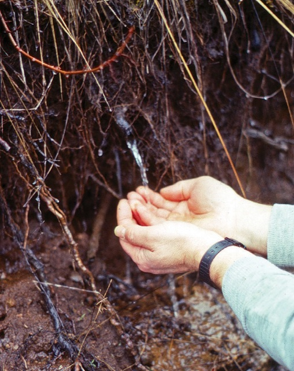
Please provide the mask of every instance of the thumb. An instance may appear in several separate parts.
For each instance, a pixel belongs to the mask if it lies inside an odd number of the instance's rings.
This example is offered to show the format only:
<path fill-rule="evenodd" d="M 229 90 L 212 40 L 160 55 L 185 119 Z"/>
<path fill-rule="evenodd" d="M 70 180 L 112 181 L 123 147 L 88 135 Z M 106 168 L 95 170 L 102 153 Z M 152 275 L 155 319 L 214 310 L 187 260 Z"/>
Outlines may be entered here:
<path fill-rule="evenodd" d="M 151 229 L 153 228 L 151 227 L 145 227 L 137 225 L 133 225 L 125 227 L 125 226 L 120 225 L 116 227 L 114 231 L 115 235 L 129 244 L 136 248 L 141 247 L 148 250 L 152 250 L 151 246 L 152 244 L 150 243 L 152 239 L 153 234 Z"/>
<path fill-rule="evenodd" d="M 115 237 L 116 235 L 118 238 L 125 239 L 126 228 L 122 226 L 118 225 L 120 226 L 117 226 L 114 230 Z"/>
<path fill-rule="evenodd" d="M 160 194 L 166 199 L 172 201 L 180 201 L 185 200 L 183 189 L 184 183 L 181 181 L 172 185 L 165 187 L 160 190 Z"/>
<path fill-rule="evenodd" d="M 197 179 L 191 179 L 180 181 L 174 184 L 161 189 L 160 193 L 163 197 L 172 201 L 184 201 L 189 199 L 193 190 L 196 186 L 199 178 L 195 178 Z"/>

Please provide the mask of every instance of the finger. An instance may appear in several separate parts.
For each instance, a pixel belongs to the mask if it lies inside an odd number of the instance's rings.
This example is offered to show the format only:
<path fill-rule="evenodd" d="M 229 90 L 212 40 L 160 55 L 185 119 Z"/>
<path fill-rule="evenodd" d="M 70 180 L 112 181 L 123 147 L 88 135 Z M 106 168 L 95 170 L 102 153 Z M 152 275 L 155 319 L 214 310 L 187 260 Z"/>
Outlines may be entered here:
<path fill-rule="evenodd" d="M 138 223 L 140 225 L 145 226 L 149 226 L 158 224 L 169 219 L 171 212 L 165 209 L 160 209 L 150 204 L 143 204 L 139 202 L 136 200 L 130 200 L 129 203 L 134 217 Z M 178 220 L 179 218 L 175 219 Z"/>
<path fill-rule="evenodd" d="M 190 198 L 193 189 L 197 180 L 195 179 L 189 179 L 191 180 L 180 181 L 170 186 L 165 187 L 160 190 L 160 193 L 163 198 L 168 200 L 171 201 L 178 201 L 176 202 L 187 200 Z"/>
<path fill-rule="evenodd" d="M 150 257 L 149 255 L 154 253 L 142 248 L 138 247 L 134 247 L 133 245 L 123 242 L 121 242 L 123 248 L 125 252 L 129 256 L 142 272 L 150 273 L 155 274 L 161 274 L 166 273 L 166 269 L 154 267 L 152 263 L 152 256 L 150 262 Z"/>
<path fill-rule="evenodd" d="M 156 207 L 156 208 L 160 208 L 165 209 L 171 211 L 176 205 L 175 203 L 165 199 L 162 195 L 157 192 L 155 192 L 149 188 L 141 186 L 136 189 L 137 193 L 141 195 L 145 200 L 147 203 L 152 205 Z"/>
<path fill-rule="evenodd" d="M 151 210 L 147 207 L 141 204 L 137 204 L 132 207 L 132 210 L 135 216 L 136 220 L 140 220 L 140 225 L 150 226 L 155 225 L 161 223 L 167 219 L 169 212 L 170 211 L 159 209 Z"/>
<path fill-rule="evenodd" d="M 114 233 L 118 238 L 119 236 L 120 243 L 122 247 L 125 252 L 137 265 L 143 263 L 142 255 L 144 255 L 144 250 L 143 248 L 133 244 L 129 242 L 126 238 L 126 231 L 127 229 L 123 226 L 117 226 L 114 231 Z"/>
<path fill-rule="evenodd" d="M 115 235 L 120 238 L 120 243 L 123 249 L 127 255 L 131 258 L 141 271 L 156 274 L 165 273 L 165 270 L 160 267 L 154 267 L 149 261 L 151 257 L 147 258 L 148 254 L 153 254 L 153 252 L 147 249 L 134 244 L 129 242 L 127 238 L 131 236 L 126 236 L 127 229 L 123 226 L 117 226 L 114 231 Z M 133 234 L 130 239 L 134 240 L 134 236 Z M 129 229 L 128 233 L 132 233 Z"/>
<path fill-rule="evenodd" d="M 142 262 L 139 257 L 140 251 L 138 250 L 143 250 L 141 249 L 143 248 L 129 241 L 130 237 L 130 231 L 128 232 L 128 236 L 126 236 L 127 232 L 127 228 L 121 225 L 119 225 L 114 229 L 114 233 L 119 239 L 121 246 L 127 255 L 129 255 L 132 260 L 137 264 L 142 264 Z"/>
<path fill-rule="evenodd" d="M 127 225 L 133 224 L 135 223 L 135 219 L 134 221 L 132 211 L 129 204 L 129 202 L 125 199 L 121 199 L 123 200 L 120 200 L 118 205 L 117 208 L 117 220 L 118 224 Z"/>
<path fill-rule="evenodd" d="M 137 212 L 136 208 L 138 204 L 142 204 L 143 206 L 147 207 L 150 212 L 156 215 L 158 212 L 158 208 L 150 203 L 151 202 L 147 203 L 145 200 L 138 192 L 130 192 L 127 196 L 128 200 L 134 216 L 135 218 L 139 223 L 139 224 L 143 225 L 146 223 L 141 223 L 140 221 L 140 217 L 137 213 Z"/>
<path fill-rule="evenodd" d="M 143 220 L 139 211 L 138 213 L 138 209 L 141 205 L 144 209 L 145 211 L 146 207 L 136 200 L 130 200 L 129 202 L 132 213 L 134 218 L 140 226 L 149 225 L 144 221 L 144 217 Z"/>
<path fill-rule="evenodd" d="M 117 226 L 116 226 L 114 230 L 114 234 L 119 238 L 121 239 L 125 239 L 125 235 L 126 229 L 124 226 L 120 225 L 119 225 Z"/>
<path fill-rule="evenodd" d="M 140 221 L 140 215 L 138 215 L 137 210 L 137 205 L 141 205 L 148 209 L 149 212 L 155 215 L 161 216 L 161 213 L 160 213 L 158 208 L 150 203 L 146 203 L 142 196 L 136 192 L 132 192 L 128 194 L 128 196 L 129 204 L 135 218 L 139 223 L 140 224 L 144 225 L 145 223 L 142 224 Z M 161 210 L 165 211 L 164 214 L 170 214 L 164 209 Z"/>
<path fill-rule="evenodd" d="M 114 231 L 115 235 L 120 238 L 122 246 L 128 254 L 132 257 L 137 253 L 138 248 L 145 250 L 153 251 L 152 245 L 152 235 L 151 239 L 149 234 L 153 235 L 152 232 L 150 233 L 149 228 L 137 225 L 137 224 L 127 226 L 121 225 L 117 226 Z"/>
<path fill-rule="evenodd" d="M 137 201 L 143 204 L 146 204 L 146 200 L 141 196 L 142 195 L 137 192 L 133 191 L 127 194 L 127 199 L 130 201 Z"/>

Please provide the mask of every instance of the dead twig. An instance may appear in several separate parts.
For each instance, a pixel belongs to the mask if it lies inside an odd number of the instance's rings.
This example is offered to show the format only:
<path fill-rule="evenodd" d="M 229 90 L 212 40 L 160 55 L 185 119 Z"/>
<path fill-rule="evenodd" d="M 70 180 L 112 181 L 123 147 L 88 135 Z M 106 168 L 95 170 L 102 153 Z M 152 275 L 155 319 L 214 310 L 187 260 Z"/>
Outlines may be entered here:
<path fill-rule="evenodd" d="M 74 239 L 72 234 L 68 226 L 66 216 L 63 212 L 59 207 L 55 199 L 51 195 L 46 186 L 43 184 L 40 190 L 40 195 L 43 200 L 47 205 L 48 209 L 55 215 L 58 220 L 60 224 L 64 234 L 72 250 L 75 261 L 82 272 L 86 275 L 90 282 L 90 286 L 100 302 L 102 300 L 106 308 L 110 314 L 110 320 L 113 325 L 117 328 L 120 334 L 122 334 L 122 329 L 119 318 L 116 312 L 108 300 L 105 300 L 104 296 L 98 291 L 96 287 L 95 280 L 91 272 L 84 264 L 81 259 L 77 243 Z"/>

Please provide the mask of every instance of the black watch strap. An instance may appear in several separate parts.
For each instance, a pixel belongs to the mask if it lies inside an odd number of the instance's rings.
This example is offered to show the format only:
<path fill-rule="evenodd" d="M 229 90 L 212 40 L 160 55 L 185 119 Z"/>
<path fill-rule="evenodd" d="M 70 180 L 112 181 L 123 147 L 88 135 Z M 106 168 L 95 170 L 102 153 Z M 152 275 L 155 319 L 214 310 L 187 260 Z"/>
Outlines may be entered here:
<path fill-rule="evenodd" d="M 209 272 L 211 263 L 217 254 L 225 248 L 232 245 L 240 247 L 241 247 L 245 249 L 247 248 L 241 243 L 233 239 L 227 238 L 227 237 L 223 240 L 218 242 L 209 248 L 210 249 L 206 252 L 201 260 L 199 267 L 199 281 L 208 283 L 210 285 L 214 287 L 215 287 L 213 283 L 210 278 Z"/>

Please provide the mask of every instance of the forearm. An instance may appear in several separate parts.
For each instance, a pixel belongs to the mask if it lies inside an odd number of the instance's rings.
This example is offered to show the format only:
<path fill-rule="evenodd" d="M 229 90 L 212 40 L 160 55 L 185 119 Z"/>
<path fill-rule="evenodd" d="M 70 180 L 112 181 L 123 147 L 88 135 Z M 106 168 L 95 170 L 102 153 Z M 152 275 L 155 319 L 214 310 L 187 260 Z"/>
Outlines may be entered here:
<path fill-rule="evenodd" d="M 273 206 L 264 205 L 242 199 L 239 213 L 236 219 L 235 229 L 229 237 L 235 238 L 245 244 L 249 251 L 267 258 L 271 262 L 276 265 L 282 267 L 294 267 L 294 206 L 277 204 Z"/>
<path fill-rule="evenodd" d="M 236 246 L 229 246 L 216 255 L 210 267 L 210 278 L 217 287 L 221 288 L 227 301 L 241 322 L 245 330 L 251 338 L 265 350 L 274 360 L 294 371 L 294 355 L 293 351 L 294 335 L 294 294 L 293 290 L 294 282 L 294 276 L 276 267 L 265 259 L 258 257 L 248 251 Z M 281 241 L 281 235 L 279 239 Z"/>
<path fill-rule="evenodd" d="M 294 338 L 294 294 L 293 290 L 294 282 L 294 276 L 276 267 L 265 259 L 251 255 L 251 257 L 240 259 L 230 266 L 223 277 L 222 286 L 223 293 L 225 298 L 239 319 L 246 332 L 273 358 L 278 362 L 292 370 L 294 369 L 294 354 L 293 350 Z"/>
<path fill-rule="evenodd" d="M 258 344 L 274 359 L 279 363 L 294 371 L 294 355 L 293 351 L 294 335 L 294 294 L 293 290 L 294 282 L 294 276 L 278 268 L 265 259 L 254 255 L 248 251 L 236 246 L 229 246 L 216 255 L 210 266 L 210 278 L 216 286 L 222 289 L 225 298 L 239 319 L 246 332 Z"/>

